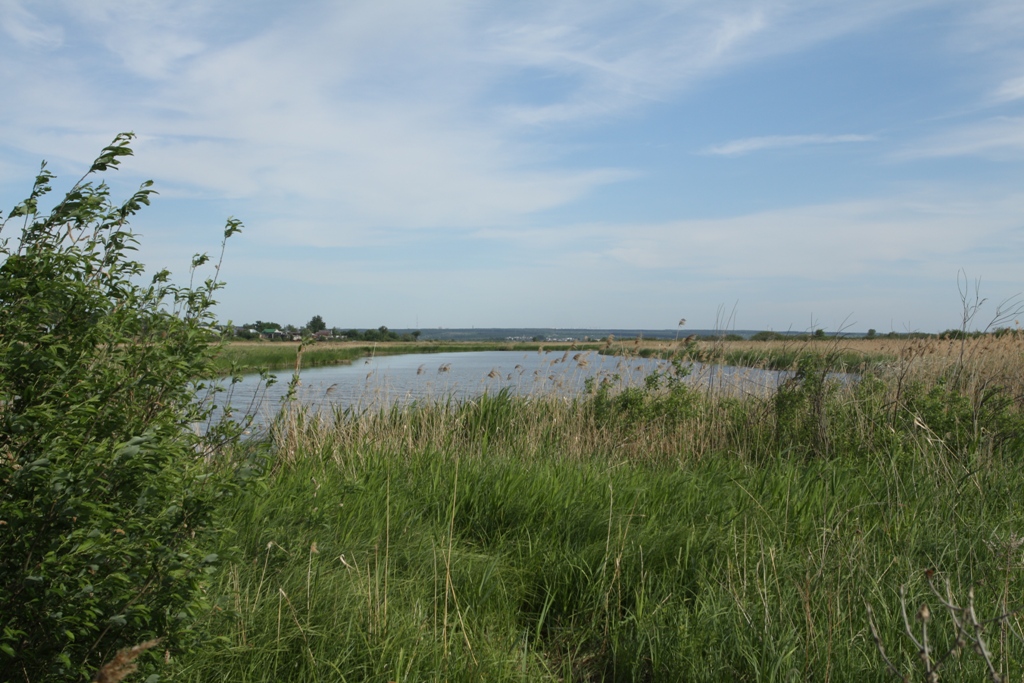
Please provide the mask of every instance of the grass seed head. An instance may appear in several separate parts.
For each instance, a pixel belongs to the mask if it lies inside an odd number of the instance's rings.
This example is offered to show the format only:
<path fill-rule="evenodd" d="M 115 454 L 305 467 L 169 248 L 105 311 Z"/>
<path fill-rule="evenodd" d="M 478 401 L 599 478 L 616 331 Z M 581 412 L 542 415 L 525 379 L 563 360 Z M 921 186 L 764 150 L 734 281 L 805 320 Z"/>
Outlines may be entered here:
<path fill-rule="evenodd" d="M 135 660 L 145 651 L 154 647 L 160 643 L 162 639 L 156 638 L 131 647 L 120 650 L 113 659 L 100 668 L 93 679 L 93 683 L 119 683 L 137 670 L 137 664 Z"/>

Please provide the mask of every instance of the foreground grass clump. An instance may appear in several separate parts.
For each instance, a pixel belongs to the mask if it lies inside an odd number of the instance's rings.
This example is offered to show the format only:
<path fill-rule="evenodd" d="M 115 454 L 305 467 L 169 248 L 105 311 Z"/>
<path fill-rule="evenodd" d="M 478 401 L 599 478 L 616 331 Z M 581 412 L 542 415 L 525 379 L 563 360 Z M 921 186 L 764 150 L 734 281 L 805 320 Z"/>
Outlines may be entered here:
<path fill-rule="evenodd" d="M 909 639 L 901 615 L 901 586 L 911 615 L 945 580 L 959 597 L 972 588 L 995 666 L 1005 673 L 1022 671 L 1024 650 L 1013 614 L 1024 583 L 1020 530 L 1024 528 L 1019 461 L 1024 431 L 1019 398 L 1009 392 L 971 393 L 985 367 L 960 358 L 938 375 L 912 364 L 853 383 L 832 380 L 825 358 L 810 355 L 781 392 L 745 398 L 696 392 L 669 374 L 632 393 L 596 390 L 584 399 L 518 399 L 505 393 L 460 404 L 423 405 L 374 413 L 319 415 L 286 410 L 269 436 L 276 463 L 260 494 L 227 501 L 240 553 L 211 595 L 223 608 L 208 626 L 230 643 L 218 652 L 177 664 L 180 680 L 519 681 L 783 680 L 892 681 L 869 628 L 868 603 L 888 658 L 903 674 L 921 673 L 918 649 Z M 950 679 L 985 680 L 989 664 L 969 652 L 943 663 Z M 929 641 L 937 651 L 956 640 L 949 616 L 935 606 Z"/>

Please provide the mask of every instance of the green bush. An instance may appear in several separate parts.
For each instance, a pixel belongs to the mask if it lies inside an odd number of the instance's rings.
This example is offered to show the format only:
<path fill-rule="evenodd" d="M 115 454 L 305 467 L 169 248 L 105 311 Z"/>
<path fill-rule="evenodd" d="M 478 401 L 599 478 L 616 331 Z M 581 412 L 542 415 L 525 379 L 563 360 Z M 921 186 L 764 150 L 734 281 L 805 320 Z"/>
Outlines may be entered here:
<path fill-rule="evenodd" d="M 233 491 L 238 473 L 207 466 L 226 444 L 237 441 L 239 427 L 230 421 L 198 429 L 211 416 L 207 403 L 197 400 L 198 378 L 212 377 L 213 295 L 222 285 L 216 277 L 188 287 L 173 285 L 168 271 L 160 271 L 144 286 L 142 264 L 128 258 L 138 241 L 127 223 L 155 193 L 148 181 L 122 205 L 113 204 L 107 184 L 90 182 L 93 175 L 115 168 L 130 153 L 131 134 L 121 134 L 105 149 L 86 174 L 48 214 L 38 208 L 53 179 L 44 163 L 29 196 L 0 221 L 0 630 L 0 680 L 85 680 L 121 648 L 160 636 L 161 646 L 141 659 L 143 670 L 154 668 L 166 650 L 176 655 L 200 641 L 194 618 L 204 610 L 201 587 L 219 558 L 211 552 L 212 510 L 218 498 Z M 209 259 L 199 254 L 192 261 L 192 277 Z M 241 228 L 233 218 L 226 225 L 224 240 Z M 20 237 L 3 233 L 20 223 Z"/>

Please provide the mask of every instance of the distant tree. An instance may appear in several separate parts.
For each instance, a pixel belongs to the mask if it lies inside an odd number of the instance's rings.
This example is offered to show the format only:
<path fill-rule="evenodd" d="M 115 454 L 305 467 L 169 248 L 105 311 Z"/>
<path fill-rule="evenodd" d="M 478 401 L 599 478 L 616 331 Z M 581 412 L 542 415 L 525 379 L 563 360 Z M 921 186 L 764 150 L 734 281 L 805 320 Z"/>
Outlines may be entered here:
<path fill-rule="evenodd" d="M 870 339 L 874 339 L 877 335 L 877 331 L 873 328 L 870 328 L 867 333 L 866 338 Z"/>
<path fill-rule="evenodd" d="M 817 338 L 824 338 L 825 336 L 825 332 L 823 329 L 819 328 L 814 333 L 814 337 Z"/>
<path fill-rule="evenodd" d="M 418 330 L 415 331 L 411 333 L 412 338 L 413 337 L 414 341 L 418 341 L 422 333 Z"/>
<path fill-rule="evenodd" d="M 327 328 L 326 324 L 320 315 L 314 315 L 305 327 L 313 334 Z"/>
<path fill-rule="evenodd" d="M 786 338 L 786 336 L 780 333 L 772 331 L 760 331 L 751 336 L 751 341 L 767 341 L 782 340 Z"/>
<path fill-rule="evenodd" d="M 400 336 L 395 332 L 391 331 L 387 327 L 382 325 L 377 330 L 367 330 L 361 335 L 362 341 L 396 341 L 400 340 Z"/>

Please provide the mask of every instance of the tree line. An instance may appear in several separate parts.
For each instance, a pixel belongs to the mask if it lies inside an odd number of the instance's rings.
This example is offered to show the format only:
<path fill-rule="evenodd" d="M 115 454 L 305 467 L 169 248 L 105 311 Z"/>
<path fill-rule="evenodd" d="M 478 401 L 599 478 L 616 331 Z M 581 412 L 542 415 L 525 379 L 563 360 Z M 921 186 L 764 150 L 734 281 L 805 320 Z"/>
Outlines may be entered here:
<path fill-rule="evenodd" d="M 375 329 L 360 330 L 355 328 L 345 329 L 337 327 L 329 328 L 321 315 L 314 315 L 304 326 L 299 327 L 289 324 L 284 325 L 270 321 L 255 320 L 255 322 L 234 327 L 234 337 L 244 339 L 253 339 L 272 336 L 278 333 L 286 337 L 293 335 L 309 336 L 328 331 L 327 337 L 338 340 L 375 342 L 386 341 L 417 341 L 421 335 L 421 330 L 400 334 L 383 325 Z"/>

